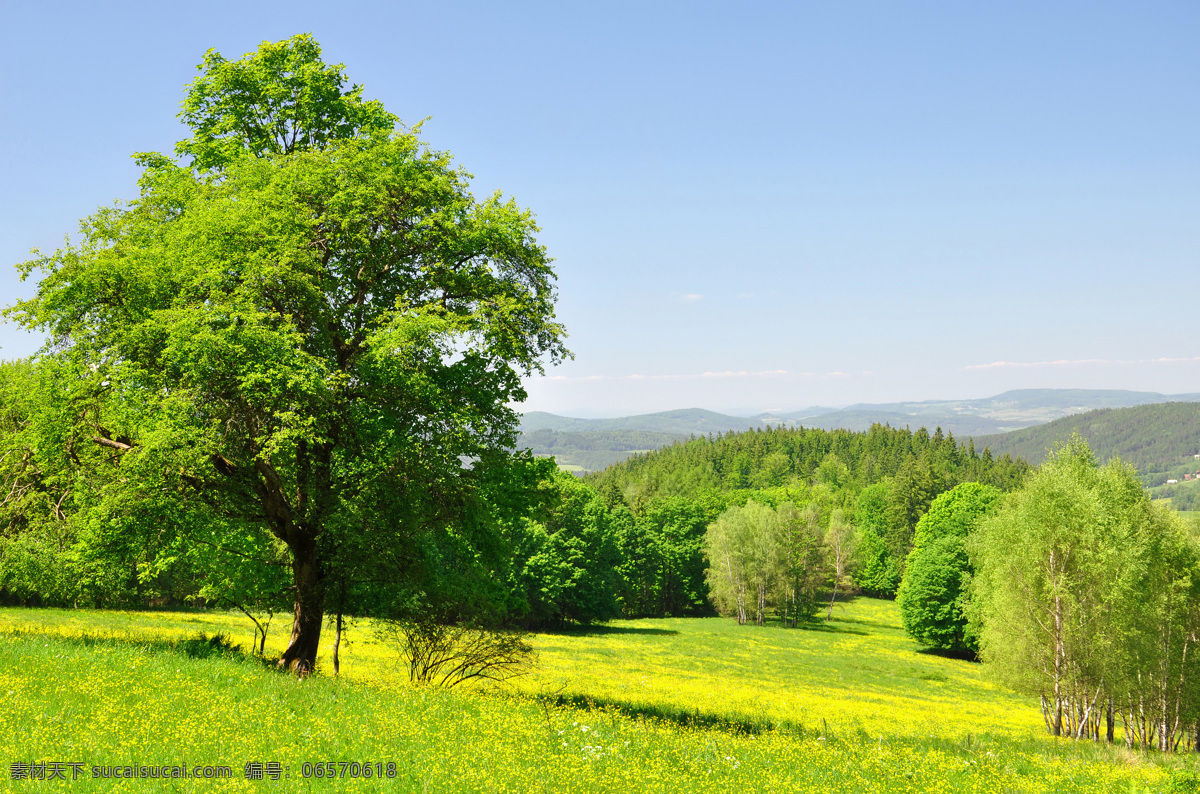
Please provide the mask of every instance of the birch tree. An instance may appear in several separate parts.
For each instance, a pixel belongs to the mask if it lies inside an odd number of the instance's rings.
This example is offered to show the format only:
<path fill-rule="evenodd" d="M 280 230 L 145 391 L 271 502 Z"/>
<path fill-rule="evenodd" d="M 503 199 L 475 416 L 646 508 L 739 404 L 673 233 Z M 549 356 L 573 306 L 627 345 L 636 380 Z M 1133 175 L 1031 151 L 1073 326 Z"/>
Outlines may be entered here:
<path fill-rule="evenodd" d="M 972 619 L 980 627 L 980 654 L 999 681 L 1039 697 L 1046 729 L 1055 736 L 1114 741 L 1116 720 L 1120 721 L 1128 745 L 1172 751 L 1196 738 L 1198 711 L 1196 641 L 1200 610 L 1196 544 L 1174 514 L 1150 502 L 1130 468 L 1115 460 L 1099 468 L 1085 442 L 1077 436 L 1058 448 L 1020 490 L 1006 497 L 999 511 L 983 523 L 967 543 L 976 571 Z"/>
<path fill-rule="evenodd" d="M 794 626 L 811 616 L 815 608 L 817 589 L 823 578 L 818 512 L 815 505 L 802 511 L 791 502 L 784 502 L 778 509 L 750 500 L 744 507 L 730 506 L 708 529 L 705 541 L 705 553 L 709 561 L 707 577 L 712 598 L 720 614 L 734 615 L 742 625 L 752 618 L 757 625 L 764 625 L 772 609 Z"/>
<path fill-rule="evenodd" d="M 780 505 L 776 510 L 780 548 L 777 558 L 780 569 L 777 581 L 780 590 L 777 600 L 783 621 L 794 628 L 814 615 L 819 609 L 818 590 L 823 581 L 823 550 L 819 508 L 814 502 L 802 509 L 789 501 Z"/>
<path fill-rule="evenodd" d="M 853 553 L 854 526 L 845 516 L 842 510 L 836 508 L 831 514 L 829 526 L 825 533 L 824 544 L 832 588 L 827 620 L 831 620 L 833 608 L 839 589 L 850 585 L 849 566 Z"/>

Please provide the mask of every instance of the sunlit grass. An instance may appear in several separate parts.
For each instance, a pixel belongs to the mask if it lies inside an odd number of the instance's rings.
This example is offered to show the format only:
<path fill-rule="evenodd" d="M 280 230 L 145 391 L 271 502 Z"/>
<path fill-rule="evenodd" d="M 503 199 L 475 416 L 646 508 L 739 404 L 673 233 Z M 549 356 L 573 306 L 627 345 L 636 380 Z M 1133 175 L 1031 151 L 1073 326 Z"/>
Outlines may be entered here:
<path fill-rule="evenodd" d="M 837 620 L 816 630 L 742 626 L 720 619 L 618 621 L 599 629 L 537 635 L 540 670 L 508 691 L 410 689 L 398 671 L 395 651 L 375 642 L 368 623 L 357 623 L 343 652 L 341 680 L 323 674 L 299 682 L 243 655 L 197 659 L 151 641 L 225 632 L 249 649 L 254 629 L 243 615 L 219 612 L 120 612 L 0 609 L 0 697 L 0 751 L 11 760 L 78 760 L 88 764 L 225 764 L 235 771 L 231 781 L 76 781 L 71 791 L 196 790 L 379 790 L 379 781 L 301 779 L 304 761 L 394 761 L 396 790 L 477 791 L 647 790 L 1025 791 L 1163 790 L 1198 768 L 1190 757 L 1168 757 L 1050 739 L 1041 732 L 1036 703 L 992 686 L 980 665 L 923 653 L 901 633 L 894 603 L 861 599 L 835 612 Z M 243 780 L 246 761 L 277 761 L 291 769 L 287 784 Z M 282 650 L 288 623 L 277 617 L 267 652 Z"/>
<path fill-rule="evenodd" d="M 631 704 L 673 706 L 756 721 L 766 721 L 809 732 L 919 737 L 988 732 L 1024 739 L 1041 731 L 1041 716 L 1029 700 L 1004 691 L 988 681 L 980 665 L 923 652 L 903 634 L 893 602 L 861 599 L 838 609 L 834 622 L 819 621 L 813 630 L 745 626 L 723 619 L 617 621 L 596 631 L 539 636 L 536 643 L 541 654 L 542 671 L 521 685 L 527 692 L 562 687 L 565 693 Z"/>

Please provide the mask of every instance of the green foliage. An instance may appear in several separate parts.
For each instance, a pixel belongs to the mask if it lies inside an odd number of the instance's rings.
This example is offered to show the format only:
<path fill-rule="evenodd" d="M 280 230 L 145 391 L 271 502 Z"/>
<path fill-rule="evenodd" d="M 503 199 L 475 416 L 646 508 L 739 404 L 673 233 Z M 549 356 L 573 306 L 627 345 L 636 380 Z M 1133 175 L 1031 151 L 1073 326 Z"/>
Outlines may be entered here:
<path fill-rule="evenodd" d="M 933 538 L 911 554 L 897 598 L 906 632 L 924 645 L 944 651 L 977 651 L 977 642 L 964 614 L 969 563 L 963 538 L 952 534 Z"/>
<path fill-rule="evenodd" d="M 704 551 L 709 563 L 707 579 L 713 601 L 719 612 L 735 617 L 740 625 L 746 623 L 752 614 L 758 626 L 766 622 L 768 610 L 775 610 L 784 622 L 794 626 L 812 617 L 817 607 L 817 587 L 826 580 L 818 506 L 814 503 L 803 511 L 790 501 L 775 508 L 750 500 L 743 506 L 730 506 L 707 529 Z"/>
<path fill-rule="evenodd" d="M 622 504 L 613 510 L 614 522 L 617 526 L 621 561 L 618 569 L 621 579 L 620 599 L 625 616 L 649 616 L 711 614 L 705 577 L 706 561 L 703 554 L 703 542 L 706 530 L 723 506 L 714 500 L 671 498 L 650 503 L 644 514 L 636 517 Z"/>
<path fill-rule="evenodd" d="M 876 596 L 889 596 L 895 594 L 901 581 L 900 566 L 890 552 L 887 544 L 879 532 L 871 527 L 860 530 L 855 544 L 856 554 L 853 576 L 854 584 L 865 593 Z"/>
<path fill-rule="evenodd" d="M 179 116 L 193 131 L 193 136 L 175 146 L 177 155 L 192 157 L 192 166 L 200 171 L 221 170 L 248 153 L 256 157 L 287 154 L 299 150 L 321 150 L 339 141 L 362 137 L 387 138 L 398 120 L 377 101 L 363 101 L 361 85 L 354 85 L 345 91 L 344 66 L 323 64 L 319 44 L 305 33 L 277 43 L 263 42 L 257 50 L 236 61 L 229 61 L 214 50 L 208 50 L 199 69 L 202 73 L 190 85 Z"/>
<path fill-rule="evenodd" d="M 697 438 L 637 456 L 586 478 L 599 488 L 617 487 L 628 504 L 653 500 L 658 495 L 693 497 L 704 493 L 780 487 L 806 487 L 819 481 L 850 498 L 842 506 L 853 507 L 858 492 L 867 486 L 896 477 L 906 465 L 917 479 L 929 478 L 913 485 L 925 488 L 919 494 L 899 493 L 893 499 L 906 499 L 910 509 L 904 513 L 904 524 L 910 532 L 927 502 L 922 503 L 926 492 L 930 498 L 960 482 L 973 481 L 986 482 L 1007 491 L 1019 483 L 1029 467 L 1022 461 L 1002 457 L 998 459 L 973 456 L 951 436 L 895 429 L 876 424 L 867 432 L 802 428 L 777 428 Z"/>
<path fill-rule="evenodd" d="M 786 501 L 819 500 L 822 533 L 834 508 L 847 512 L 858 531 L 847 547 L 855 550 L 845 566 L 857 587 L 872 594 L 890 596 L 896 593 L 917 522 L 937 494 L 961 482 L 980 481 L 1008 489 L 1019 483 L 1028 467 L 1021 461 L 979 455 L 938 431 L 932 436 L 922 430 L 915 433 L 877 425 L 864 433 L 802 429 L 774 429 L 692 439 L 624 462 L 585 478 L 599 489 L 630 505 L 635 514 L 646 512 L 656 501 L 669 497 L 714 499 L 728 505 L 744 505 L 751 500 L 777 507 Z"/>
<path fill-rule="evenodd" d="M 857 558 L 854 567 L 854 583 L 858 588 L 871 595 L 882 596 L 894 595 L 900 583 L 900 563 L 892 554 L 886 541 L 887 531 L 886 511 L 890 493 L 890 479 L 867 486 L 860 494 L 855 507 L 854 522 L 858 529 L 858 537 L 855 545 Z"/>
<path fill-rule="evenodd" d="M 941 483 L 936 480 L 927 457 L 909 459 L 900 467 L 892 481 L 885 510 L 886 528 L 885 540 L 892 558 L 904 561 L 912 547 L 913 535 L 918 522 L 928 509 L 933 497 L 939 493 Z"/>
<path fill-rule="evenodd" d="M 926 543 L 939 537 L 954 536 L 965 539 L 980 520 L 991 512 L 1002 496 L 1002 492 L 995 487 L 980 483 L 971 482 L 961 484 L 937 497 L 931 505 L 928 511 L 917 523 L 914 540 L 914 553 Z"/>
<path fill-rule="evenodd" d="M 909 555 L 897 599 L 906 632 L 923 645 L 950 652 L 974 652 L 978 650 L 977 637 L 967 618 L 968 583 L 973 572 L 966 551 L 966 541 L 974 527 L 994 509 L 1002 494 L 994 487 L 978 483 L 964 483 L 937 497 L 916 526 L 913 548 Z"/>
<path fill-rule="evenodd" d="M 542 484 L 541 505 L 533 519 L 522 520 L 513 530 L 513 592 L 525 600 L 523 624 L 529 627 L 560 625 L 565 621 L 584 623 L 606 620 L 621 615 L 617 597 L 618 542 L 607 509 L 597 493 L 571 475 L 557 472 Z"/>

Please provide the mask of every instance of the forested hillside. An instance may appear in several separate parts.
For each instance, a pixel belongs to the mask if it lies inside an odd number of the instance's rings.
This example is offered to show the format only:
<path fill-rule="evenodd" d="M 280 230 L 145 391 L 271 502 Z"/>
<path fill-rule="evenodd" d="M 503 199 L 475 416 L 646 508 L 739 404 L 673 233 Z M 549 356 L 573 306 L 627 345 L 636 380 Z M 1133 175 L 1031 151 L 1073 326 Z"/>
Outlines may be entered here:
<path fill-rule="evenodd" d="M 1200 469 L 1200 462 L 1193 457 L 1200 452 L 1200 402 L 1172 402 L 1123 408 L 1098 410 L 1063 418 L 1047 424 L 998 435 L 974 437 L 977 448 L 989 447 L 994 454 L 1009 454 L 1039 465 L 1056 442 L 1064 441 L 1075 431 L 1088 441 L 1100 461 L 1118 457 L 1137 468 L 1143 483 L 1148 486 L 1162 485 L 1168 478 L 1183 479 L 1184 474 Z"/>
<path fill-rule="evenodd" d="M 778 428 L 695 439 L 675 444 L 652 453 L 637 456 L 587 478 L 602 492 L 616 488 L 629 500 L 652 499 L 662 494 L 687 497 L 708 491 L 730 491 L 806 485 L 821 481 L 835 488 L 861 488 L 898 475 L 905 466 L 919 460 L 944 490 L 962 481 L 984 481 L 1006 490 L 1014 486 L 1028 469 L 1024 462 L 1004 457 L 999 459 L 972 443 L 965 446 L 938 430 L 932 436 L 923 428 L 913 432 L 875 424 L 869 431 Z"/>
<path fill-rule="evenodd" d="M 702 605 L 695 596 L 705 593 L 720 610 L 760 623 L 771 610 L 793 623 L 817 609 L 816 594 L 852 584 L 866 593 L 894 596 L 901 579 L 917 525 L 936 497 L 963 482 L 981 482 L 1009 491 L 1019 485 L 1030 468 L 1024 461 L 978 452 L 972 444 L 960 445 L 952 436 L 876 425 L 866 432 L 810 429 L 771 429 L 696 438 L 636 457 L 585 478 L 608 506 L 611 526 L 620 527 L 617 545 L 623 550 L 622 601 L 626 614 L 680 614 L 670 604 Z"/>

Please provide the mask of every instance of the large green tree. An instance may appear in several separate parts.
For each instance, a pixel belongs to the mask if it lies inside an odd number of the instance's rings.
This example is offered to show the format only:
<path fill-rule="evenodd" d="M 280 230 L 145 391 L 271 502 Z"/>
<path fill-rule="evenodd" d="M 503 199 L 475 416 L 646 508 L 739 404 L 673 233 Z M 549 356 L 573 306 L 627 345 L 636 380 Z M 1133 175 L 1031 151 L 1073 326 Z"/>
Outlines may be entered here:
<path fill-rule="evenodd" d="M 498 548 L 495 512 L 513 478 L 517 417 L 509 405 L 524 399 L 520 377 L 566 354 L 554 315 L 553 273 L 530 212 L 497 195 L 478 202 L 469 191 L 469 175 L 410 131 L 393 129 L 394 118 L 346 84 L 340 67 L 322 64 L 316 43 L 302 35 L 230 62 L 210 51 L 183 104 L 182 117 L 195 133 L 177 149 L 191 160 L 181 164 L 159 154 L 143 154 L 140 197 L 85 218 L 77 241 L 22 265 L 24 275 L 41 274 L 37 294 L 10 310 L 21 322 L 50 335 L 41 361 L 53 364 L 64 427 L 62 449 L 90 447 L 77 466 L 107 466 L 107 480 L 77 506 L 113 540 L 146 528 L 219 547 L 244 549 L 251 538 L 267 564 L 280 547 L 290 562 L 294 609 L 291 639 L 282 662 L 303 673 L 314 665 L 331 581 L 342 591 L 356 582 L 418 582 L 407 595 L 376 596 L 376 604 L 417 603 L 438 571 L 465 570 Z"/>

